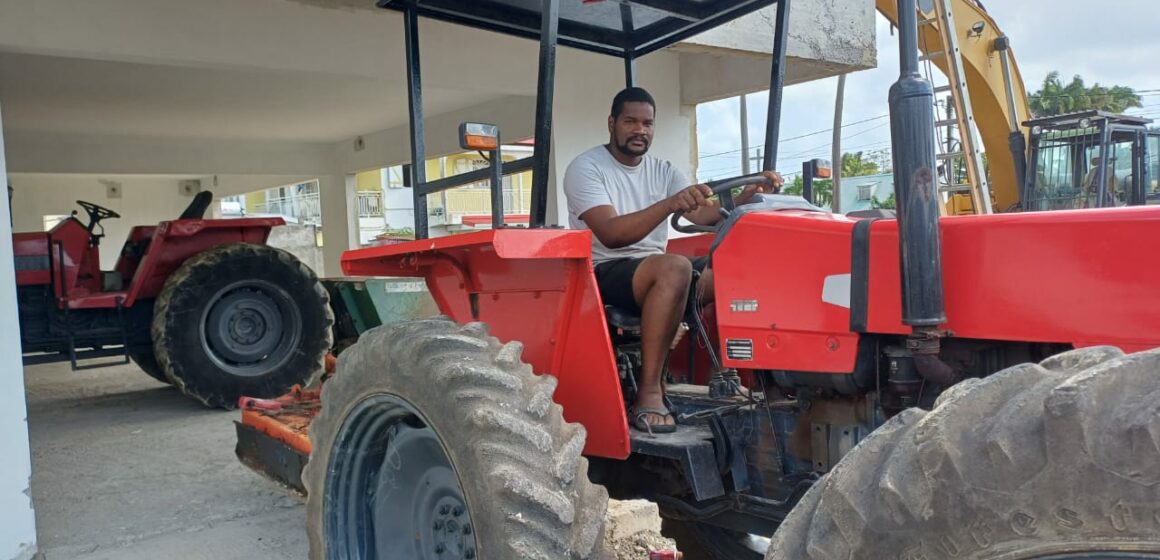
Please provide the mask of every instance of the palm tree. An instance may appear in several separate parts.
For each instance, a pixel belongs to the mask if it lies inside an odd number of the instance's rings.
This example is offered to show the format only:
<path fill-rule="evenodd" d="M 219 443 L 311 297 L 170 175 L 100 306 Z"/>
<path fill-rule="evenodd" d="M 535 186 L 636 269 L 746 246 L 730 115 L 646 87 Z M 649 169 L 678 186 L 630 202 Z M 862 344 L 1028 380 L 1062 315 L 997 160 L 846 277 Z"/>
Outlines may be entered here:
<path fill-rule="evenodd" d="M 879 168 L 878 164 L 865 158 L 862 151 L 851 153 L 843 153 L 841 160 L 841 173 L 842 177 L 853 177 L 871 175 L 879 174 Z"/>
<path fill-rule="evenodd" d="M 1061 82 L 1059 71 L 1053 71 L 1046 76 L 1040 90 L 1030 95 L 1030 104 L 1033 114 L 1038 117 L 1052 116 L 1088 110 L 1098 110 L 1119 113 L 1129 108 L 1142 106 L 1140 98 L 1131 87 L 1120 86 L 1104 87 L 1097 83 L 1088 88 L 1080 75 L 1073 76 L 1072 81 L 1065 85 Z"/>
<path fill-rule="evenodd" d="M 826 179 L 815 179 L 812 184 L 813 194 L 813 198 L 810 202 L 821 206 L 828 207 L 832 204 L 833 198 L 833 185 L 832 180 Z M 784 187 L 781 192 L 785 194 L 802 196 L 804 192 L 804 179 L 798 174 L 790 184 Z"/>

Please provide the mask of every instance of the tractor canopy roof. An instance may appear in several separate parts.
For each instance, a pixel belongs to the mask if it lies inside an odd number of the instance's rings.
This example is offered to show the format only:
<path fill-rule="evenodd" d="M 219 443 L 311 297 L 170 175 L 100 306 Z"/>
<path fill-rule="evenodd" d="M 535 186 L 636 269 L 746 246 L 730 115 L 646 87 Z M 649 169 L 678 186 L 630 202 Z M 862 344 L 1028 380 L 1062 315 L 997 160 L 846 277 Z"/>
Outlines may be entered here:
<path fill-rule="evenodd" d="M 1078 112 L 1039 118 L 1026 121 L 1023 125 L 1031 127 L 1039 126 L 1046 129 L 1053 128 L 1059 129 L 1068 128 L 1087 128 L 1091 125 L 1102 122 L 1118 125 L 1144 127 L 1152 123 L 1152 119 L 1135 115 L 1119 114 L 1095 110 L 1087 110 Z"/>
<path fill-rule="evenodd" d="M 557 0 L 559 12 L 558 43 L 583 50 L 627 58 L 635 58 L 660 49 L 764 7 L 775 4 L 777 0 Z M 401 11 L 412 5 L 421 16 L 488 30 L 540 40 L 544 0 L 378 0 L 378 6 Z"/>

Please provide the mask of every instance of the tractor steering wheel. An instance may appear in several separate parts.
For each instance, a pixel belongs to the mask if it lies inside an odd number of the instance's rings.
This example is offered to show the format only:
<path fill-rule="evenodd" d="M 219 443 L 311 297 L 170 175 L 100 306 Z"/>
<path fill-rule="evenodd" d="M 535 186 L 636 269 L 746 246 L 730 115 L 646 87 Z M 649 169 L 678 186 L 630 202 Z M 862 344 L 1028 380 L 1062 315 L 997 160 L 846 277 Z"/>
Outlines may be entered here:
<path fill-rule="evenodd" d="M 84 209 L 88 214 L 90 218 L 90 222 L 98 222 L 105 219 L 116 218 L 120 218 L 119 214 L 112 210 L 86 201 L 79 200 L 75 202 Z"/>
<path fill-rule="evenodd" d="M 736 187 L 760 183 L 771 184 L 768 178 L 760 173 L 731 178 L 705 183 L 720 199 L 722 206 L 718 208 L 723 220 L 718 222 L 718 225 L 722 223 L 724 219 L 730 216 L 735 205 L 731 191 Z M 686 225 L 679 224 L 683 213 L 674 213 L 671 218 L 670 224 L 673 229 L 679 232 L 688 234 L 699 233 L 711 233 L 717 231 L 718 226 Z"/>
<path fill-rule="evenodd" d="M 121 218 L 118 213 L 110 209 L 85 201 L 77 200 L 76 203 L 84 209 L 88 215 L 90 221 L 86 229 L 90 235 L 92 244 L 95 245 L 99 242 L 99 238 L 104 237 L 103 228 L 101 234 L 93 233 L 101 220 L 113 218 Z"/>

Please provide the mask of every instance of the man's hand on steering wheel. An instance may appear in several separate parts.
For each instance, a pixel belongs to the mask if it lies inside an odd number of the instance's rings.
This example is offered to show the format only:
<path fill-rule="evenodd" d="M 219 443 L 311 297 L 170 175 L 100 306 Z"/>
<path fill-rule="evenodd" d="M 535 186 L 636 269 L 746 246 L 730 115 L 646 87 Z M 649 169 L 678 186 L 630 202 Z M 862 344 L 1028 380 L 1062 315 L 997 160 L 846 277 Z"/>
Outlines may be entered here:
<path fill-rule="evenodd" d="M 766 181 L 764 182 L 753 183 L 745 186 L 740 194 L 735 198 L 736 204 L 744 204 L 750 200 L 755 194 L 762 193 L 778 193 L 784 185 L 784 179 L 775 171 L 764 171 L 760 173 L 765 177 Z"/>
<path fill-rule="evenodd" d="M 668 199 L 671 212 L 675 214 L 683 214 L 695 211 L 699 208 L 711 204 L 709 199 L 713 196 L 713 192 L 707 185 L 701 184 L 697 184 L 686 188 L 680 191 Z"/>
<path fill-rule="evenodd" d="M 687 188 L 670 198 L 673 214 L 671 221 L 672 228 L 683 233 L 715 232 L 715 226 L 695 224 L 687 227 L 679 223 L 682 216 L 694 221 L 688 214 L 703 206 L 711 206 L 709 199 L 712 195 L 719 195 L 721 204 L 715 209 L 720 218 L 727 217 L 736 204 L 745 204 L 757 193 L 778 193 L 784 184 L 784 180 L 776 171 L 765 171 L 761 173 L 695 185 Z M 735 199 L 732 195 L 732 190 L 738 187 L 744 187 L 742 191 Z M 709 224 L 711 221 L 704 221 L 700 224 Z"/>

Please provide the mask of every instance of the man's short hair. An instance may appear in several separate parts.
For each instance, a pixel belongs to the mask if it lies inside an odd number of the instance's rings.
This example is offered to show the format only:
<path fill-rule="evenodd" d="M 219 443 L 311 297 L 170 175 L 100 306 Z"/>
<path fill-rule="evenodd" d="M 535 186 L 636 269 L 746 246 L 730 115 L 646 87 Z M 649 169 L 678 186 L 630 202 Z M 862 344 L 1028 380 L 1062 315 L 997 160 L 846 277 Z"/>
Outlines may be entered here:
<path fill-rule="evenodd" d="M 618 92 L 613 100 L 610 115 L 616 120 L 623 111 L 625 103 L 634 102 L 648 103 L 656 111 L 656 104 L 653 98 L 645 89 L 638 87 L 629 87 Z"/>

